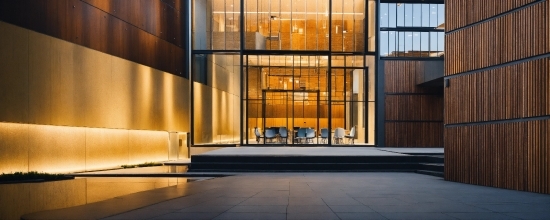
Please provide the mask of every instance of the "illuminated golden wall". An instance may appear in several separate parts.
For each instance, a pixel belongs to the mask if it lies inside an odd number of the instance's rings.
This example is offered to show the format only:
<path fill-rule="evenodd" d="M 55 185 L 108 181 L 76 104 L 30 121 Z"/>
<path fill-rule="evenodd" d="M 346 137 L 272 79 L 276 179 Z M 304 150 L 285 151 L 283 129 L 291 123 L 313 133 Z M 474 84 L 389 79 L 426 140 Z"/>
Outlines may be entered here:
<path fill-rule="evenodd" d="M 0 172 L 23 171 L 32 170 L 54 172 L 63 172 L 106 168 L 123 164 L 151 161 L 168 160 L 169 131 L 188 131 L 189 83 L 186 79 L 139 64 L 68 42 L 5 23 L 0 21 L 0 96 Z"/>

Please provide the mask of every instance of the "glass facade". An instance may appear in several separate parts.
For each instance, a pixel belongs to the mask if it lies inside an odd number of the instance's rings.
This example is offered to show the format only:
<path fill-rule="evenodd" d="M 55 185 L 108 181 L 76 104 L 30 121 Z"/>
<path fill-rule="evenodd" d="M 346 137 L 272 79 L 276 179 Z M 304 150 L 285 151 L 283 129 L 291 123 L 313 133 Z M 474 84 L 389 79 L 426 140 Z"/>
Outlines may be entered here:
<path fill-rule="evenodd" d="M 382 3 L 380 6 L 379 16 L 380 28 L 380 55 L 384 57 L 439 57 L 444 55 L 444 4 L 401 3 Z"/>
<path fill-rule="evenodd" d="M 374 145 L 375 93 L 376 1 L 370 0 L 193 0 L 192 5 L 192 27 L 194 114 L 201 113 L 194 123 L 194 144 L 215 144 L 238 143 L 247 145 L 264 143 L 264 139 L 258 141 L 257 136 L 265 136 L 267 130 L 285 128 L 288 132 L 287 139 L 280 139 L 281 133 L 277 133 L 277 139 L 265 141 L 275 144 L 296 145 L 315 143 L 331 145 L 338 140 L 333 139 L 335 128 L 343 128 L 346 135 L 355 132 L 353 140 L 357 144 Z M 314 138 L 304 141 L 296 139 L 299 129 L 308 129 L 314 131 Z M 322 130 L 329 131 L 326 139 L 321 137 Z M 228 112 L 218 113 L 219 109 L 232 109 Z M 227 102 L 220 102 L 219 97 L 226 97 Z"/>

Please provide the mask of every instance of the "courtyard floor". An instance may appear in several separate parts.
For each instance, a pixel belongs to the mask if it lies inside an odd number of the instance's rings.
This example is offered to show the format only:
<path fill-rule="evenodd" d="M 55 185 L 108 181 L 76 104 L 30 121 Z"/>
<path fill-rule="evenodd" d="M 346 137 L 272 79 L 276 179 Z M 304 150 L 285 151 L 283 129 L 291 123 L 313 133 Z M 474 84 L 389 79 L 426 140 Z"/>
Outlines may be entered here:
<path fill-rule="evenodd" d="M 213 219 L 550 219 L 550 195 L 471 185 L 445 181 L 441 178 L 413 173 L 347 173 L 242 173 L 231 176 L 208 179 L 123 196 L 91 204 L 58 210 L 46 211 L 25 215 L 22 219 Z"/>

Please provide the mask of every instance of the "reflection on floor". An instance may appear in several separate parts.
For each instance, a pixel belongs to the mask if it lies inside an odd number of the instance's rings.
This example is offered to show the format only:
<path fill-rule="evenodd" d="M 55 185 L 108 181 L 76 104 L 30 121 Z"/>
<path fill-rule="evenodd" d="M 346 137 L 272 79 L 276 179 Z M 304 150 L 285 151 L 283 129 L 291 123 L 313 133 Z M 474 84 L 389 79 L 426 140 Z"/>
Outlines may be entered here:
<path fill-rule="evenodd" d="M 444 181 L 440 178 L 412 173 L 346 173 L 251 173 L 196 182 L 138 193 L 128 196 L 104 201 L 97 205 L 92 204 L 68 209 L 47 211 L 31 215 L 25 215 L 26 219 L 78 219 L 84 218 L 105 219 L 292 219 L 549 219 L 550 195 L 509 190 Z M 154 201 L 150 204 L 135 204 L 139 201 Z"/>
<path fill-rule="evenodd" d="M 86 196 L 87 194 L 86 202 L 91 203 L 121 196 L 144 191 L 161 188 L 178 185 L 179 184 L 186 183 L 190 180 L 187 178 L 170 178 L 148 177 L 96 177 L 90 178 L 86 177 Z"/>

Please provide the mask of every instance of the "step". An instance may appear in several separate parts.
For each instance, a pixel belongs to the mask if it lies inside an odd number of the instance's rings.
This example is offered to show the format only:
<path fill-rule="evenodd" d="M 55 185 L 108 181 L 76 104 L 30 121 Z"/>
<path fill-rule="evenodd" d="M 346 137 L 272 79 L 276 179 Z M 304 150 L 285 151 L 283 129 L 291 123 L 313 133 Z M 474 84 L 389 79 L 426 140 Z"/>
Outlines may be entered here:
<path fill-rule="evenodd" d="M 261 155 L 257 156 L 229 155 L 194 155 L 190 158 L 192 163 L 201 163 L 205 162 L 212 163 L 214 162 L 219 163 L 259 163 L 257 162 L 266 163 L 366 163 L 364 162 L 373 163 L 389 163 L 393 162 L 424 163 L 442 163 L 441 159 L 428 156 L 414 156 L 410 155 L 400 156 L 299 156 L 301 155 L 293 156 L 265 156 Z"/>
<path fill-rule="evenodd" d="M 444 172 L 440 172 L 425 170 L 417 170 L 416 173 L 427 175 L 436 176 L 436 177 L 440 177 L 444 178 Z"/>
<path fill-rule="evenodd" d="M 413 171 L 418 169 L 418 163 L 245 163 L 247 164 L 239 163 L 192 163 L 189 168 L 190 172 L 209 170 L 245 171 L 274 170 L 298 170 L 302 171 L 309 170 L 313 171 L 318 170 L 345 171 L 371 171 L 394 170 Z"/>

